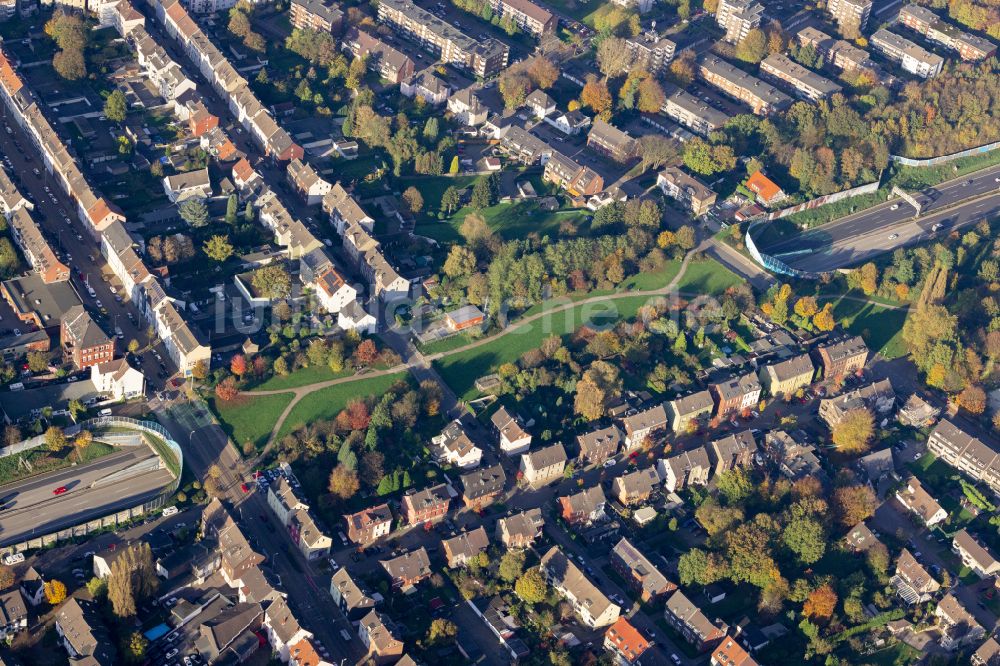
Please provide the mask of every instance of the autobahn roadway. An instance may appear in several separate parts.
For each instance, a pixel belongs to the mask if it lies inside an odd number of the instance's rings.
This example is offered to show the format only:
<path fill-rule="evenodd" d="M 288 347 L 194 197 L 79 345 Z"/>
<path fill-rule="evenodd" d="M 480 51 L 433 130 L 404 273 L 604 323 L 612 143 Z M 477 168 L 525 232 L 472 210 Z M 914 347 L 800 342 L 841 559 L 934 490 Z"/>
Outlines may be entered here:
<path fill-rule="evenodd" d="M 874 207 L 765 246 L 760 250 L 783 261 L 793 268 L 815 272 L 827 272 L 857 264 L 883 253 L 932 238 L 937 234 L 970 225 L 1000 213 L 1000 166 L 994 166 L 912 194 L 922 207 L 922 213 L 916 217 L 914 207 L 902 198 L 895 198 Z"/>
<path fill-rule="evenodd" d="M 0 488 L 0 503 L 9 508 L 0 512 L 0 545 L 6 545 L 24 540 L 36 534 L 43 535 L 133 506 L 153 497 L 173 479 L 171 473 L 162 467 L 157 469 L 138 469 L 119 481 L 93 486 L 110 475 L 147 462 L 157 454 L 145 445 L 133 447 L 102 457 L 89 463 L 35 477 Z M 53 490 L 66 486 L 67 492 L 54 496 Z"/>

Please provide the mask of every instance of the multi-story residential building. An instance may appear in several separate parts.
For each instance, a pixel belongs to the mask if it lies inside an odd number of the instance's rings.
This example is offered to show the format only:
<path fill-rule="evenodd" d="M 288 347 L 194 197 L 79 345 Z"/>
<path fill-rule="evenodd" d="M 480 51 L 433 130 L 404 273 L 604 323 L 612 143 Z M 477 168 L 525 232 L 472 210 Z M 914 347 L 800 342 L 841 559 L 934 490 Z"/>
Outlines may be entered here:
<path fill-rule="evenodd" d="M 205 199 L 212 195 L 212 188 L 207 167 L 187 172 L 178 173 L 164 178 L 162 182 L 164 191 L 168 199 L 173 203 L 178 204 L 190 198 Z"/>
<path fill-rule="evenodd" d="M 436 106 L 445 103 L 451 93 L 451 89 L 447 82 L 436 73 L 431 67 L 416 73 L 400 83 L 400 91 L 406 98 L 421 98 L 425 103 Z"/>
<path fill-rule="evenodd" d="M 887 58 L 896 62 L 906 71 L 922 78 L 932 78 L 941 72 L 944 62 L 942 57 L 930 52 L 911 41 L 897 34 L 883 28 L 874 33 L 870 38 L 869 42 L 873 48 Z"/>
<path fill-rule="evenodd" d="M 713 474 L 718 475 L 736 468 L 750 468 L 754 455 L 757 451 L 757 446 L 753 434 L 748 430 L 744 430 L 713 441 L 706 447 L 709 458 L 713 465 Z"/>
<path fill-rule="evenodd" d="M 332 33 L 339 32 L 342 25 L 344 14 L 338 7 L 331 3 L 320 0 L 291 0 L 289 16 L 292 27 L 300 29 Z"/>
<path fill-rule="evenodd" d="M 115 350 L 115 339 L 102 330 L 81 305 L 74 305 L 62 317 L 60 330 L 61 346 L 66 357 L 71 359 L 75 368 L 82 369 L 113 360 Z"/>
<path fill-rule="evenodd" d="M 868 526 L 863 520 L 853 527 L 843 539 L 854 553 L 864 552 L 868 550 L 877 543 L 881 543 L 877 536 Z"/>
<path fill-rule="evenodd" d="M 912 604 L 928 600 L 935 593 L 939 590 L 941 586 L 916 559 L 908 549 L 903 548 L 898 558 L 895 573 L 891 581 L 900 597 L 908 604 Z"/>
<path fill-rule="evenodd" d="M 423 546 L 387 560 L 381 560 L 380 563 L 388 576 L 394 589 L 399 589 L 404 592 L 410 589 L 420 582 L 430 577 L 432 573 L 429 557 L 427 551 Z"/>
<path fill-rule="evenodd" d="M 739 44 L 751 30 L 760 26 L 763 13 L 763 6 L 755 0 L 720 0 L 716 14 L 717 25 L 725 31 L 725 40 L 732 44 Z"/>
<path fill-rule="evenodd" d="M 615 478 L 612 483 L 612 491 L 620 503 L 626 506 L 642 503 L 648 499 L 661 480 L 655 468 L 651 467 L 624 474 Z"/>
<path fill-rule="evenodd" d="M 90 378 L 97 390 L 116 400 L 124 400 L 143 396 L 145 392 L 145 377 L 143 373 L 130 365 L 124 357 L 106 362 L 92 365 Z"/>
<path fill-rule="evenodd" d="M 289 482 L 282 476 L 269 485 L 267 496 L 268 504 L 280 523 L 289 533 L 291 539 L 299 548 L 307 560 L 316 560 L 327 556 L 332 545 L 332 541 L 316 524 L 309 512 L 309 506 L 298 497 Z"/>
<path fill-rule="evenodd" d="M 543 173 L 543 181 L 552 183 L 557 187 L 564 190 L 572 197 L 583 196 L 590 196 L 600 193 L 604 188 L 604 182 L 602 176 L 589 167 L 581 165 L 571 158 L 554 150 L 551 158 L 547 161 Z"/>
<path fill-rule="evenodd" d="M 366 546 L 391 533 L 393 517 L 389 505 L 384 503 L 363 510 L 353 514 L 348 514 L 343 516 L 346 526 L 346 534 L 349 540 L 362 546 Z"/>
<path fill-rule="evenodd" d="M 264 556 L 254 551 L 249 542 L 229 513 L 217 498 L 213 498 L 202 512 L 201 529 L 203 540 L 210 539 L 209 543 L 215 543 L 221 555 L 221 570 L 224 579 L 230 587 L 238 588 L 243 586 L 243 578 L 251 571 L 259 571 L 259 565 L 264 562 Z"/>
<path fill-rule="evenodd" d="M 640 658 L 652 644 L 624 617 L 619 617 L 613 625 L 605 632 L 603 646 L 616 657 L 616 662 L 622 666 L 631 666 L 638 663 Z"/>
<path fill-rule="evenodd" d="M 615 570 L 644 603 L 655 603 L 677 589 L 677 585 L 672 582 L 657 569 L 655 565 L 632 544 L 624 536 L 611 551 L 610 561 Z"/>
<path fill-rule="evenodd" d="M 682 203 L 697 217 L 707 213 L 716 202 L 717 194 L 700 180 L 675 167 L 667 167 L 658 174 L 657 185 L 664 194 Z"/>
<path fill-rule="evenodd" d="M 263 626 L 272 650 L 282 662 L 287 663 L 290 656 L 290 646 L 313 637 L 312 633 L 303 629 L 289 607 L 284 597 L 279 595 L 267 605 L 264 613 Z"/>
<path fill-rule="evenodd" d="M 623 434 L 615 425 L 577 436 L 577 441 L 580 451 L 578 459 L 587 464 L 598 465 L 603 463 L 608 459 L 616 454 L 623 441 Z"/>
<path fill-rule="evenodd" d="M 611 625 L 618 619 L 621 608 L 609 600 L 558 547 L 553 547 L 542 557 L 539 567 L 542 574 L 550 585 L 555 588 L 572 607 L 584 624 L 592 629 Z"/>
<path fill-rule="evenodd" d="M 520 471 L 524 479 L 528 484 L 537 485 L 548 483 L 562 478 L 567 457 L 563 446 L 557 443 L 535 451 L 523 454 L 520 463 Z"/>
<path fill-rule="evenodd" d="M 960 558 L 963 564 L 981 578 L 995 577 L 1000 571 L 1000 563 L 988 549 L 977 541 L 965 528 L 954 534 L 952 545 L 952 549 Z"/>
<path fill-rule="evenodd" d="M 449 97 L 447 103 L 447 108 L 457 121 L 465 125 L 474 127 L 485 123 L 489 114 L 489 109 L 482 101 L 476 89 L 471 86 L 455 92 Z"/>
<path fill-rule="evenodd" d="M 863 50 L 844 40 L 835 40 L 830 36 L 813 27 L 809 26 L 800 30 L 797 36 L 801 46 L 812 46 L 817 53 L 833 66 L 846 72 L 852 72 L 866 70 L 875 74 L 874 80 L 881 80 L 886 77 L 877 64 L 872 61 L 868 52 Z"/>
<path fill-rule="evenodd" d="M 506 477 L 501 465 L 499 463 L 484 467 L 460 476 L 463 492 L 462 499 L 466 507 L 475 511 L 480 511 L 485 507 L 489 505 L 503 492 L 506 482 Z"/>
<path fill-rule="evenodd" d="M 987 632 L 976 619 L 952 593 L 948 593 L 939 601 L 935 611 L 937 626 L 941 634 L 940 643 L 946 650 L 953 651 L 982 640 Z"/>
<path fill-rule="evenodd" d="M 554 149 L 546 143 L 523 128 L 517 125 L 511 125 L 504 129 L 497 148 L 508 157 L 525 165 L 530 166 L 539 163 L 544 165 L 554 154 Z"/>
<path fill-rule="evenodd" d="M 866 28 L 873 4 L 872 0 L 830 0 L 827 5 L 827 10 L 843 35 L 852 39 L 860 36 L 861 32 Z"/>
<path fill-rule="evenodd" d="M 985 38 L 962 31 L 953 25 L 942 20 L 928 8 L 914 4 L 908 4 L 901 9 L 898 16 L 898 21 L 909 28 L 922 35 L 927 39 L 959 54 L 962 59 L 968 61 L 980 61 L 996 55 L 997 46 Z"/>
<path fill-rule="evenodd" d="M 472 530 L 464 532 L 451 538 L 442 540 L 443 553 L 450 568 L 457 568 L 467 566 L 472 559 L 485 552 L 489 546 L 489 538 L 485 529 L 481 525 Z"/>
<path fill-rule="evenodd" d="M 756 195 L 757 202 L 766 207 L 772 207 L 784 200 L 787 196 L 783 189 L 772 180 L 762 171 L 758 170 L 749 176 L 745 184 L 746 188 Z"/>
<path fill-rule="evenodd" d="M 822 369 L 824 378 L 830 379 L 852 374 L 863 368 L 866 364 L 869 351 L 867 345 L 860 336 L 853 336 L 831 341 L 816 348 L 815 353 L 817 362 Z"/>
<path fill-rule="evenodd" d="M 410 284 L 389 262 L 383 253 L 381 244 L 363 224 L 352 224 L 344 230 L 342 237 L 344 250 L 354 263 L 356 268 L 368 281 L 370 293 L 383 302 L 394 302 L 408 297 Z"/>
<path fill-rule="evenodd" d="M 510 18 L 518 28 L 536 37 L 555 32 L 558 25 L 558 18 L 548 10 L 529 0 L 489 0 L 489 4 L 495 16 L 504 19 Z"/>
<path fill-rule="evenodd" d="M 508 65 L 509 47 L 496 39 L 476 40 L 466 35 L 444 20 L 419 7 L 410 0 L 382 0 L 378 6 L 378 19 L 394 27 L 418 42 L 427 50 L 439 57 L 441 61 L 467 70 L 481 78 L 488 78 L 497 74 Z"/>
<path fill-rule="evenodd" d="M 887 378 L 873 383 L 832 398 L 827 398 L 820 401 L 818 412 L 819 416 L 831 429 L 838 425 L 848 413 L 860 409 L 866 409 L 872 412 L 876 417 L 880 417 L 891 412 L 895 404 L 896 396 L 891 383 Z"/>
<path fill-rule="evenodd" d="M 791 86 L 798 96 L 810 101 L 816 101 L 827 97 L 842 90 L 841 86 L 793 61 L 783 54 L 770 54 L 760 64 L 760 71 L 763 78 L 786 83 Z"/>
<path fill-rule="evenodd" d="M 11 641 L 19 633 L 28 627 L 28 614 L 25 602 L 18 588 L 10 588 L 0 592 L 0 640 Z"/>
<path fill-rule="evenodd" d="M 709 105 L 694 95 L 682 89 L 678 89 L 668 95 L 662 109 L 667 116 L 693 131 L 704 136 L 723 127 L 730 119 L 729 115 Z"/>
<path fill-rule="evenodd" d="M 117 655 L 112 638 L 100 618 L 100 612 L 96 601 L 79 599 L 71 597 L 55 613 L 55 629 L 61 643 L 68 655 L 70 663 L 76 662 L 98 666 L 110 666 L 116 663 Z"/>
<path fill-rule="evenodd" d="M 748 652 L 743 646 L 738 643 L 734 637 L 727 635 L 723 641 L 715 648 L 713 649 L 710 661 L 711 666 L 759 666 L 759 664 Z"/>
<path fill-rule="evenodd" d="M 716 403 L 716 415 L 725 418 L 732 414 L 751 408 L 759 403 L 761 389 L 761 385 L 754 373 L 748 373 L 709 384 L 709 389 Z"/>
<path fill-rule="evenodd" d="M 497 520 L 496 533 L 497 538 L 507 549 L 522 549 L 530 547 L 541 534 L 544 522 L 540 509 L 534 508 Z"/>
<path fill-rule="evenodd" d="M 361 588 L 348 572 L 347 567 L 342 567 L 333 574 L 331 579 L 330 590 L 331 597 L 344 614 L 353 622 L 359 620 L 370 612 L 376 606 L 373 598 Z"/>
<path fill-rule="evenodd" d="M 938 502 L 922 485 L 917 477 L 911 477 L 906 482 L 906 486 L 896 491 L 896 498 L 909 510 L 918 516 L 927 527 L 931 527 L 946 520 L 948 515 Z"/>
<path fill-rule="evenodd" d="M 714 410 L 715 402 L 710 391 L 704 390 L 674 399 L 666 403 L 671 430 L 676 434 L 684 433 L 697 426 L 698 422 L 708 418 Z"/>
<path fill-rule="evenodd" d="M 319 205 L 332 188 L 332 184 L 323 179 L 310 164 L 296 158 L 289 161 L 287 166 L 286 175 L 289 182 L 307 205 Z"/>
<path fill-rule="evenodd" d="M 663 432 L 669 420 L 667 414 L 666 409 L 662 403 L 624 417 L 621 422 L 625 435 L 625 450 L 629 451 L 640 446 L 648 439 L 655 439 Z"/>
<path fill-rule="evenodd" d="M 712 468 L 707 450 L 703 446 L 678 453 L 672 456 L 658 460 L 657 467 L 659 477 L 664 481 L 664 486 L 669 493 L 682 489 L 688 485 L 706 485 Z"/>
<path fill-rule="evenodd" d="M 559 497 L 560 515 L 564 521 L 571 525 L 588 525 L 605 517 L 606 499 L 600 484 L 567 496 Z"/>
<path fill-rule="evenodd" d="M 773 397 L 789 397 L 801 388 L 805 388 L 811 384 L 815 369 L 809 354 L 800 354 L 779 362 L 766 365 L 760 368 L 758 375 L 764 389 Z"/>
<path fill-rule="evenodd" d="M 476 446 L 469 437 L 460 421 L 456 419 L 449 423 L 439 435 L 431 439 L 435 448 L 434 452 L 436 457 L 439 461 L 465 469 L 477 467 L 482 457 L 482 449 Z"/>
<path fill-rule="evenodd" d="M 587 146 L 619 162 L 626 162 L 636 156 L 638 148 L 638 142 L 626 132 L 619 129 L 597 117 L 594 121 L 588 136 Z"/>
<path fill-rule="evenodd" d="M 70 276 L 70 268 L 60 261 L 37 223 L 27 208 L 19 207 L 10 214 L 7 219 L 11 235 L 27 261 L 45 284 L 68 280 Z"/>
<path fill-rule="evenodd" d="M 412 526 L 439 520 L 447 514 L 451 497 L 447 485 L 443 484 L 438 485 L 404 495 L 401 501 L 401 508 L 407 524 Z"/>
<path fill-rule="evenodd" d="M 342 42 L 342 47 L 357 58 L 366 58 L 368 68 L 392 83 L 398 85 L 413 76 L 415 72 L 415 64 L 411 58 L 387 43 L 376 35 L 365 30 L 352 27 L 348 31 Z"/>
<path fill-rule="evenodd" d="M 494 432 L 498 437 L 501 451 L 509 456 L 524 454 L 530 447 L 532 436 L 526 431 L 522 420 L 518 414 L 512 414 L 506 407 L 502 406 L 491 418 L 491 422 Z"/>
<path fill-rule="evenodd" d="M 582 131 L 591 125 L 591 119 L 578 110 L 574 110 L 565 113 L 546 116 L 543 120 L 564 134 L 571 136 L 579 135 Z"/>
<path fill-rule="evenodd" d="M 703 80 L 730 96 L 750 106 L 756 115 L 766 116 L 774 112 L 783 110 L 791 106 L 793 100 L 770 84 L 764 82 L 716 56 L 710 55 L 702 58 L 698 64 L 698 72 Z"/>
<path fill-rule="evenodd" d="M 972 478 L 986 483 L 995 492 L 1000 491 L 1000 448 L 993 441 L 986 441 L 964 429 L 950 419 L 942 419 L 928 437 L 927 447 L 930 452 Z"/>
<path fill-rule="evenodd" d="M 678 589 L 670 597 L 666 603 L 664 614 L 667 623 L 682 635 L 685 640 L 699 652 L 705 652 L 713 648 L 725 638 L 728 627 L 720 627 L 711 622 L 707 616 Z"/>
<path fill-rule="evenodd" d="M 631 57 L 631 69 L 640 69 L 646 71 L 655 76 L 664 71 L 675 56 L 676 48 L 675 42 L 652 31 L 647 31 L 637 36 L 626 38 L 625 43 Z"/>
<path fill-rule="evenodd" d="M 345 277 L 331 264 L 319 273 L 309 285 L 313 287 L 313 292 L 319 305 L 328 313 L 337 314 L 349 304 L 355 302 L 358 297 L 358 290 L 346 281 Z"/>
<path fill-rule="evenodd" d="M 358 626 L 358 635 L 367 651 L 367 656 L 379 665 L 390 664 L 397 661 L 402 657 L 404 648 L 403 643 L 397 636 L 397 631 L 395 626 L 389 618 L 375 610 L 371 610 L 360 622 Z"/>
<path fill-rule="evenodd" d="M 1000 643 L 995 639 L 990 636 L 970 657 L 970 661 L 973 666 L 997 666 L 1000 662 Z"/>

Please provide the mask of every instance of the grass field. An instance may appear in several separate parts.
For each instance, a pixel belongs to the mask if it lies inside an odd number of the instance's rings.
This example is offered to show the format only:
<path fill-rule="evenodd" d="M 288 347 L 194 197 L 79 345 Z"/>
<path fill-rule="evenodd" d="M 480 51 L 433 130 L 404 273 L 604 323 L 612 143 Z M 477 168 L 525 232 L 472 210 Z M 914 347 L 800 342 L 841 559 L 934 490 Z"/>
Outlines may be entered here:
<path fill-rule="evenodd" d="M 311 393 L 300 400 L 292 410 L 278 434 L 279 438 L 291 432 L 301 425 L 322 419 L 330 419 L 336 416 L 352 398 L 380 395 L 396 382 L 405 379 L 407 374 L 402 372 L 332 386 Z M 274 419 L 271 423 L 273 428 Z"/>
<path fill-rule="evenodd" d="M 649 291 L 662 288 L 676 277 L 680 269 L 681 263 L 679 260 L 672 260 L 667 262 L 659 269 L 655 271 L 640 273 L 629 278 L 623 282 L 619 288 L 620 291 Z"/>
<path fill-rule="evenodd" d="M 715 295 L 722 294 L 725 290 L 742 282 L 741 278 L 718 262 L 713 259 L 707 259 L 690 263 L 685 273 L 677 285 L 677 290 L 686 294 L 708 294 Z"/>
<path fill-rule="evenodd" d="M 837 321 L 850 331 L 863 337 L 870 348 L 875 349 L 885 357 L 891 359 L 903 356 L 907 353 L 901 333 L 907 310 L 894 310 L 875 304 L 843 299 L 834 299 L 834 315 Z M 823 299 L 824 304 L 830 299 Z"/>
<path fill-rule="evenodd" d="M 214 411 L 227 434 L 240 448 L 248 439 L 258 448 L 266 444 L 267 438 L 281 413 L 291 401 L 293 397 L 292 392 L 273 395 L 252 397 L 248 394 L 244 394 L 229 402 L 218 400 L 213 396 L 206 401 Z"/>
<path fill-rule="evenodd" d="M 443 378 L 460 398 L 470 398 L 476 395 L 474 384 L 476 379 L 493 371 L 501 364 L 514 361 L 527 351 L 538 347 L 544 338 L 552 334 L 566 337 L 585 323 L 604 324 L 610 321 L 633 318 L 641 306 L 650 302 L 650 298 L 637 296 L 620 298 L 603 303 L 582 305 L 557 312 L 529 323 L 513 326 L 506 335 L 469 350 L 442 359 L 434 363 Z"/>
<path fill-rule="evenodd" d="M 274 375 L 259 385 L 251 390 L 277 390 L 288 389 L 347 376 L 352 372 L 347 370 L 336 373 L 325 366 L 311 366 L 299 369 L 287 375 Z"/>
<path fill-rule="evenodd" d="M 458 242 L 462 240 L 459 231 L 467 215 L 476 212 L 483 216 L 490 228 L 505 240 L 519 239 L 533 233 L 543 236 L 558 234 L 560 225 L 564 222 L 571 222 L 579 228 L 584 226 L 590 215 L 589 211 L 575 209 L 571 210 L 541 211 L 536 201 L 518 201 L 510 203 L 501 203 L 491 207 L 476 211 L 468 207 L 461 209 L 451 218 L 446 220 L 434 220 L 418 224 L 415 229 L 416 233 L 433 238 L 441 242 Z"/>
<path fill-rule="evenodd" d="M 54 453 L 49 451 L 43 446 L 29 450 L 23 453 L 0 458 L 0 485 L 5 485 L 32 476 L 65 468 L 77 463 L 85 463 L 107 455 L 115 451 L 114 447 L 99 441 L 93 441 L 82 449 L 78 450 L 78 457 L 71 458 L 72 447 Z M 23 458 L 33 466 L 31 471 L 21 466 L 18 461 Z"/>

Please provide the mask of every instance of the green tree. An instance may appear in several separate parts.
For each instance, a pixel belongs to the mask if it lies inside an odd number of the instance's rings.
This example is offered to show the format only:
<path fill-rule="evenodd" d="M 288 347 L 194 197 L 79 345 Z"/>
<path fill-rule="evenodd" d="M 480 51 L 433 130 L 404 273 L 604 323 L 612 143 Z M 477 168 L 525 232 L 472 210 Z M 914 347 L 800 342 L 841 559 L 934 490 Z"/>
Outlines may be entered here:
<path fill-rule="evenodd" d="M 234 249 L 227 235 L 213 235 L 205 241 L 202 248 L 205 254 L 210 258 L 219 262 L 223 262 L 232 256 Z"/>
<path fill-rule="evenodd" d="M 448 644 L 453 642 L 457 636 L 458 629 L 454 622 L 443 618 L 434 618 L 429 628 L 426 640 L 427 644 L 432 646 Z"/>
<path fill-rule="evenodd" d="M 495 174 L 491 174 L 477 180 L 473 187 L 471 198 L 471 203 L 472 207 L 478 210 L 492 206 L 497 202 L 499 194 L 499 184 Z"/>
<path fill-rule="evenodd" d="M 127 101 L 125 96 L 117 87 L 108 97 L 105 101 L 104 108 L 104 115 L 110 120 L 117 123 L 121 123 L 125 120 L 127 112 Z"/>
<path fill-rule="evenodd" d="M 460 170 L 460 164 L 459 159 L 456 154 L 452 159 L 449 169 L 449 174 L 453 175 L 457 175 Z"/>
<path fill-rule="evenodd" d="M 756 64 L 763 60 L 768 51 L 767 44 L 767 38 L 764 32 L 760 28 L 755 28 L 750 30 L 741 42 L 737 45 L 735 53 L 737 58 L 746 62 Z"/>
<path fill-rule="evenodd" d="M 859 454 L 867 451 L 874 435 L 874 415 L 864 407 L 848 411 L 833 428 L 832 435 L 833 444 L 844 453 Z"/>
<path fill-rule="evenodd" d="M 740 504 L 753 493 L 753 485 L 749 471 L 743 468 L 737 467 L 722 473 L 717 478 L 717 487 L 721 496 L 725 499 L 727 504 L 732 505 Z"/>
<path fill-rule="evenodd" d="M 532 605 L 542 602 L 546 598 L 547 588 L 547 583 L 537 567 L 535 567 L 525 572 L 522 576 L 518 578 L 515 584 L 515 592 L 517 596 L 527 603 Z"/>
<path fill-rule="evenodd" d="M 441 202 L 441 211 L 447 215 L 451 215 L 457 210 L 461 203 L 461 199 L 458 189 L 453 186 L 449 186 L 442 195 Z"/>
<path fill-rule="evenodd" d="M 56 452 L 61 450 L 68 445 L 68 441 L 63 431 L 60 427 L 53 425 L 48 428 L 45 432 L 45 438 L 46 448 L 50 451 Z"/>
<path fill-rule="evenodd" d="M 509 583 L 516 581 L 523 573 L 526 558 L 524 552 L 509 550 L 505 552 L 500 561 L 498 569 L 498 574 L 501 579 Z"/>
<path fill-rule="evenodd" d="M 402 197 L 411 213 L 416 214 L 423 210 L 424 202 L 422 195 L 414 186 L 410 186 L 403 192 Z"/>
<path fill-rule="evenodd" d="M 206 226 L 209 220 L 209 215 L 205 200 L 199 197 L 190 197 L 182 202 L 178 208 L 180 217 L 192 227 L 196 228 Z"/>
<path fill-rule="evenodd" d="M 237 221 L 238 209 L 238 200 L 236 194 L 231 194 L 227 201 L 227 208 L 225 216 L 225 222 L 231 225 L 235 225 Z"/>
<path fill-rule="evenodd" d="M 270 300 L 285 298 L 290 294 L 291 286 L 291 278 L 285 267 L 279 264 L 270 264 L 254 271 L 251 278 L 252 287 L 261 295 Z"/>
<path fill-rule="evenodd" d="M 143 661 L 148 645 L 148 640 L 140 632 L 136 631 L 130 634 L 128 638 L 125 652 L 127 660 L 131 662 L 136 663 Z"/>
<path fill-rule="evenodd" d="M 784 543 L 796 556 L 801 563 L 808 565 L 814 564 L 822 557 L 825 551 L 826 535 L 822 524 L 816 519 L 810 516 L 792 516 L 782 533 L 782 539 Z"/>

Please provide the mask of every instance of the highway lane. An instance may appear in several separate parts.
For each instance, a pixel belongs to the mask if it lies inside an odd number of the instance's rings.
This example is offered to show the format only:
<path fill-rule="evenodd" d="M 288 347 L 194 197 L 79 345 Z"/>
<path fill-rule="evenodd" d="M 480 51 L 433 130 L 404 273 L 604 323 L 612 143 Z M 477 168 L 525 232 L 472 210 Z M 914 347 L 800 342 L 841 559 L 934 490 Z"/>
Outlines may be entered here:
<path fill-rule="evenodd" d="M 113 474 L 156 457 L 155 453 L 146 446 L 138 446 L 97 459 L 93 462 L 35 477 L 1 487 L 0 496 L 9 507 L 0 514 L 0 545 L 15 543 L 36 534 L 44 534 L 112 513 L 116 510 L 136 505 L 156 495 L 173 477 L 166 468 L 137 472 L 123 480 L 93 487 L 94 483 L 100 481 Z M 61 485 L 69 488 L 66 493 L 56 496 L 52 492 Z"/>
<path fill-rule="evenodd" d="M 915 217 L 915 209 L 905 200 L 898 198 L 761 248 L 765 252 L 777 257 L 793 267 L 816 272 L 828 271 L 848 266 L 900 247 L 927 239 L 934 234 L 933 227 L 940 222 L 943 226 L 940 231 L 968 225 L 995 213 L 1000 205 L 1000 166 L 995 166 L 913 194 L 922 207 L 921 217 Z"/>

